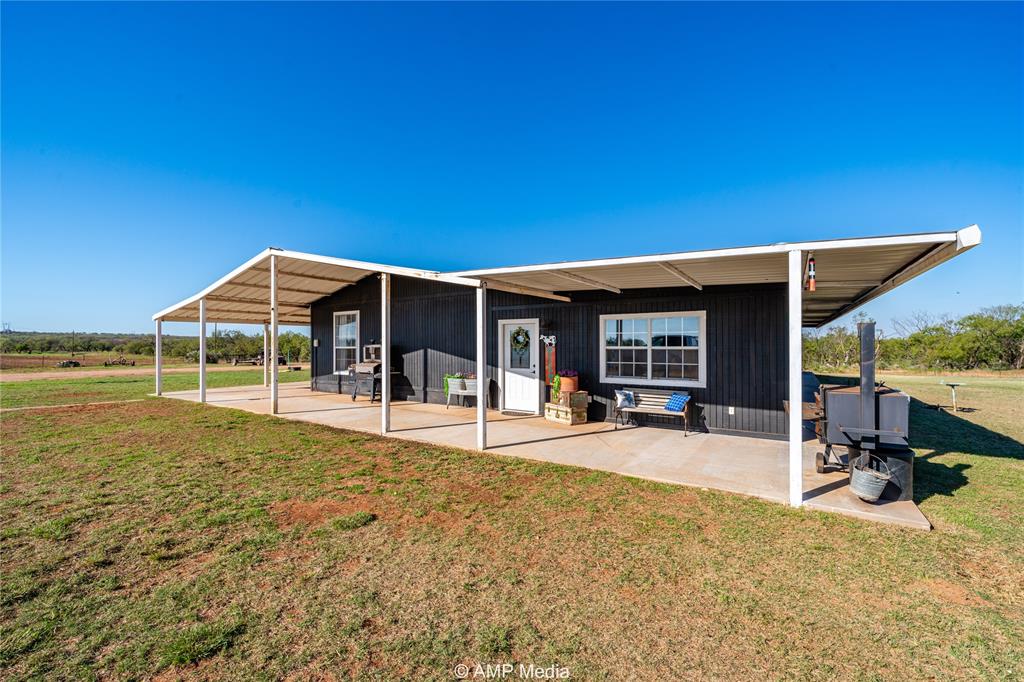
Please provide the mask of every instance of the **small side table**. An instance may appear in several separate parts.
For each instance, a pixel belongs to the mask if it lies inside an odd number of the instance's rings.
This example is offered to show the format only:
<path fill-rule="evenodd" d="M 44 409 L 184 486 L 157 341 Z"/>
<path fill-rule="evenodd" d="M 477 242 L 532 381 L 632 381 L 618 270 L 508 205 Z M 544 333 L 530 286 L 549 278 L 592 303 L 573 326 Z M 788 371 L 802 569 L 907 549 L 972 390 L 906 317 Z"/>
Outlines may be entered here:
<path fill-rule="evenodd" d="M 944 381 L 939 383 L 947 386 L 951 389 L 952 401 L 952 410 L 954 414 L 958 411 L 957 398 L 956 391 L 957 387 L 966 385 L 966 383 L 960 382 L 946 382 Z"/>

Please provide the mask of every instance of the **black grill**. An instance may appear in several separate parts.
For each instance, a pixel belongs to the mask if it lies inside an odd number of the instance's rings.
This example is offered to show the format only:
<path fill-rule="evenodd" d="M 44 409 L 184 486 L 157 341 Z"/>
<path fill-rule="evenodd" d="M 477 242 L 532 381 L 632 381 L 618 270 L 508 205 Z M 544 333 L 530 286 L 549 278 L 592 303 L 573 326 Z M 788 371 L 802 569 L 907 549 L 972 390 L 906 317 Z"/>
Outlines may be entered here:
<path fill-rule="evenodd" d="M 353 374 L 352 400 L 354 401 L 358 395 L 369 395 L 372 403 L 375 399 L 379 390 L 381 377 L 380 371 L 381 363 L 372 361 L 358 363 L 352 366 Z"/>
<path fill-rule="evenodd" d="M 871 456 L 881 460 L 892 474 L 892 479 L 882 494 L 883 499 L 912 500 L 913 451 L 909 447 L 909 396 L 896 389 L 875 383 L 875 328 L 873 322 L 858 324 L 860 347 L 860 374 L 858 386 L 823 385 L 819 388 L 818 405 L 821 412 L 816 431 L 825 451 L 817 456 L 817 468 L 820 473 L 830 466 L 845 470 L 858 461 L 867 463 Z M 845 455 L 834 451 L 837 447 L 845 450 Z"/>

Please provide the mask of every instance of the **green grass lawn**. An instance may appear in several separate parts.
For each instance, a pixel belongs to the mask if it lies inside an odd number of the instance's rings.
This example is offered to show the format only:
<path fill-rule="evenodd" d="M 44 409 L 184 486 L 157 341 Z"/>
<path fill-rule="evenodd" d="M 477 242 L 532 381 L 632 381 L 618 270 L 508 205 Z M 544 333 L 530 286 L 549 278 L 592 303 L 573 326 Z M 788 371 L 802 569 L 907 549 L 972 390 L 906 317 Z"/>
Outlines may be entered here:
<path fill-rule="evenodd" d="M 394 440 L 164 398 L 115 405 L 3 413 L 0 557 L 0 674 L 5 678 L 144 678 L 159 675 L 200 679 L 449 679 L 456 663 L 512 661 L 569 667 L 573 679 L 956 678 L 1020 679 L 1024 671 L 1024 420 L 1018 418 L 1024 393 L 1019 381 L 965 390 L 962 404 L 975 410 L 955 416 L 927 407 L 943 395 L 933 385 L 899 381 L 913 396 L 912 432 L 921 457 L 916 471 L 919 503 L 937 528 L 931 532 L 907 530 L 720 493 L 653 483 L 610 474 Z M 127 384 L 105 396 L 135 397 L 148 391 Z"/>
<path fill-rule="evenodd" d="M 43 405 L 57 405 L 143 398 L 155 392 L 155 379 L 152 375 L 135 376 L 77 377 L 18 382 L 0 382 L 0 408 L 7 408 Z M 207 385 L 211 388 L 262 384 L 263 380 L 263 368 L 242 370 L 207 372 Z M 168 392 L 198 389 L 198 373 L 174 373 L 163 375 L 163 391 Z M 309 370 L 291 372 L 279 371 L 279 382 L 309 381 Z"/>

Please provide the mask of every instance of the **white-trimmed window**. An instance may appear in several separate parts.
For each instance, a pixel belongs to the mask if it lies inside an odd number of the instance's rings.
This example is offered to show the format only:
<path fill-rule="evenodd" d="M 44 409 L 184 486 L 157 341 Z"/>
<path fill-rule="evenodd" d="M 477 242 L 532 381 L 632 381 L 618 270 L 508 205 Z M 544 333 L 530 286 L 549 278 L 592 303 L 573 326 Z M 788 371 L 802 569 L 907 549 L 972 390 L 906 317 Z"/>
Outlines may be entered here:
<path fill-rule="evenodd" d="M 600 315 L 601 353 L 600 380 L 604 383 L 704 387 L 706 380 L 706 320 L 705 311 Z"/>
<path fill-rule="evenodd" d="M 333 314 L 333 340 L 334 374 L 348 374 L 350 366 L 358 362 L 359 334 L 359 311 L 340 311 Z"/>

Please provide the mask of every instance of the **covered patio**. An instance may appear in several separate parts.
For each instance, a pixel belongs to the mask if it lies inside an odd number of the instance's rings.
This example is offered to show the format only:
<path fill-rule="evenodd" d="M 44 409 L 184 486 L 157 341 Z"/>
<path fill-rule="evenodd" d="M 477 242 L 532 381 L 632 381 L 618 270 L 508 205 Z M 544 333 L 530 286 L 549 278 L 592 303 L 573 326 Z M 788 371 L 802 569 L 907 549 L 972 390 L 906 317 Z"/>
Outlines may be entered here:
<path fill-rule="evenodd" d="M 615 428 L 610 422 L 595 422 L 574 426 L 557 425 L 539 416 L 508 415 L 488 409 L 488 453 L 582 467 L 667 483 L 726 491 L 781 503 L 788 502 L 789 449 L 785 441 L 717 434 L 693 433 L 686 437 L 679 430 L 650 427 Z M 928 531 L 930 524 L 912 501 L 865 504 L 848 492 L 846 473 L 817 474 L 813 455 L 819 448 L 811 433 L 804 431 L 801 452 L 801 503 L 808 508 Z M 308 386 L 285 383 L 279 388 L 277 417 L 379 435 L 381 404 L 361 395 L 354 402 L 349 396 L 311 391 Z M 476 447 L 476 409 L 399 401 L 392 404 L 390 437 L 464 449 Z M 269 415 L 269 389 L 257 386 L 206 390 L 207 404 Z M 198 390 L 164 394 L 170 398 L 199 402 Z"/>
<path fill-rule="evenodd" d="M 807 446 L 800 409 L 787 409 L 783 441 L 702 432 L 685 439 L 682 433 L 652 428 L 616 430 L 606 421 L 568 427 L 548 423 L 538 416 L 513 416 L 486 409 L 495 368 L 489 364 L 488 290 L 510 292 L 561 305 L 597 291 L 619 296 L 630 290 L 702 290 L 734 286 L 785 285 L 784 337 L 776 343 L 785 353 L 782 367 L 772 368 L 772 381 L 785 389 L 775 402 L 798 406 L 805 402 L 802 366 L 802 327 L 821 327 L 911 279 L 981 244 L 981 231 L 974 225 L 955 231 L 789 243 L 443 273 L 269 248 L 194 295 L 156 314 L 156 394 L 162 395 L 160 354 L 164 321 L 198 322 L 200 330 L 200 390 L 170 396 L 414 440 L 588 467 L 674 483 L 719 489 L 801 506 L 924 528 L 930 527 L 912 502 L 864 505 L 845 490 L 845 474 L 814 474 L 813 449 Z M 481 380 L 476 382 L 475 408 L 447 411 L 433 403 L 392 400 L 392 278 L 427 280 L 473 291 L 472 360 Z M 380 402 L 374 403 L 277 383 L 277 326 L 311 324 L 314 303 L 372 276 L 379 277 L 379 336 L 381 375 Z M 206 389 L 206 324 L 215 322 L 264 325 L 265 386 L 242 389 Z M 706 407 L 724 415 L 743 412 L 743 406 L 708 401 Z M 702 389 L 709 384 L 702 359 L 700 378 L 669 383 Z M 739 425 L 731 433 L 752 431 Z M 720 386 L 735 378 L 719 377 Z"/>

